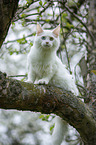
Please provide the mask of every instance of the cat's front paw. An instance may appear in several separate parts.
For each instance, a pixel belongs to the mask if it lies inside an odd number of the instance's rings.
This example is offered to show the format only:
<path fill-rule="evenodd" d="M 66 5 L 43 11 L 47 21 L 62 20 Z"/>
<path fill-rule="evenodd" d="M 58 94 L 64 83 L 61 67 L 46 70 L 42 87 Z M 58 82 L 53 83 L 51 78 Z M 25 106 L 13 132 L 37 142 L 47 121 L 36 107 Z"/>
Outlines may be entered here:
<path fill-rule="evenodd" d="M 44 79 L 40 79 L 40 80 L 37 81 L 37 80 L 33 83 L 35 84 L 39 84 L 43 85 L 44 84 L 48 84 L 49 81 Z"/>

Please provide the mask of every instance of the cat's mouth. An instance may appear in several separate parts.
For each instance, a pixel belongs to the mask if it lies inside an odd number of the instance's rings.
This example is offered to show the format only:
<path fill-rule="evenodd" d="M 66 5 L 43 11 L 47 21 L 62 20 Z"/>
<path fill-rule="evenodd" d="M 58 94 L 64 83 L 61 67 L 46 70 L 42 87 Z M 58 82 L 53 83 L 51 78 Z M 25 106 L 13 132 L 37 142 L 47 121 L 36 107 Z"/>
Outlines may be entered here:
<path fill-rule="evenodd" d="M 52 45 L 47 44 L 44 46 L 50 47 Z"/>
<path fill-rule="evenodd" d="M 43 47 L 51 48 L 50 47 L 52 46 L 49 44 L 44 44 Z"/>

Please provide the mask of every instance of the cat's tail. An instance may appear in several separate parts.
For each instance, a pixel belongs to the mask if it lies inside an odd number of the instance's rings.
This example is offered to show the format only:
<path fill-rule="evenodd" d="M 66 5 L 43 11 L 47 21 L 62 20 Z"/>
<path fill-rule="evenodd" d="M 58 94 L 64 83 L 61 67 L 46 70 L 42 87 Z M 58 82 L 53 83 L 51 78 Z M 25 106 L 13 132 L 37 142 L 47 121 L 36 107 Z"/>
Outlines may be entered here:
<path fill-rule="evenodd" d="M 51 137 L 52 137 L 52 141 L 53 145 L 61 145 L 62 142 L 64 138 L 64 134 L 66 134 L 67 128 L 66 130 L 67 127 L 65 123 L 64 122 L 60 117 L 57 116 L 55 117 L 53 122 L 55 123 L 54 129 Z"/>

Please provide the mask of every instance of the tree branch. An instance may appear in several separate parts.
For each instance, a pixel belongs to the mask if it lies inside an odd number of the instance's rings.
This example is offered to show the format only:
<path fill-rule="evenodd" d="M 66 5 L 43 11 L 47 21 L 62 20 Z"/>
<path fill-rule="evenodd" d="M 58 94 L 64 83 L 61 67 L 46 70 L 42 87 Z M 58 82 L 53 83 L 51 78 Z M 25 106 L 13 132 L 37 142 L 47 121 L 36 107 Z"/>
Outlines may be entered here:
<path fill-rule="evenodd" d="M 92 112 L 85 106 L 85 104 L 70 92 L 51 86 L 40 85 L 36 85 L 24 82 L 21 82 L 17 80 L 13 80 L 8 78 L 6 78 L 6 75 L 0 72 L 0 108 L 7 109 L 27 110 L 44 113 L 47 114 L 53 113 L 61 117 L 61 118 L 65 120 L 71 125 L 77 129 L 77 130 L 80 134 L 82 138 L 85 143 L 94 143 L 90 141 L 95 141 L 96 129 L 96 123 L 93 116 Z"/>
<path fill-rule="evenodd" d="M 16 11 L 18 4 L 19 0 L 6 0 L 8 1 L 4 0 L 0 0 L 0 47 L 1 47 L 4 40 L 6 36 L 11 23 L 12 17 L 13 19 L 14 14 Z"/>

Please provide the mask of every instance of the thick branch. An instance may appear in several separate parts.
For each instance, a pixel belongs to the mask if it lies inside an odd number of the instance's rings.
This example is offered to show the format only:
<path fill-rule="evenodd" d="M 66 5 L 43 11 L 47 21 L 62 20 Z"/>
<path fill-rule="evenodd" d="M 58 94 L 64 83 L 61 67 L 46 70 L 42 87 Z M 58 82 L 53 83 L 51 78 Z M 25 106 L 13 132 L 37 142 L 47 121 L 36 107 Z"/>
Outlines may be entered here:
<path fill-rule="evenodd" d="M 7 34 L 9 27 L 11 23 L 12 17 L 13 19 L 14 14 L 16 11 L 18 5 L 18 1 L 20 0 L 0 0 L 0 48 Z"/>
<path fill-rule="evenodd" d="M 65 120 L 71 125 L 77 129 L 77 130 L 80 134 L 84 142 L 89 145 L 89 144 L 92 145 L 94 140 L 94 144 L 95 143 L 96 127 L 95 120 L 94 120 L 92 112 L 87 108 L 83 102 L 76 97 L 70 92 L 68 92 L 52 86 L 36 85 L 30 84 L 25 82 L 21 82 L 16 80 L 12 80 L 5 77 L 7 76 L 1 73 L 0 74 L 0 108 L 8 109 L 27 110 L 38 112 L 40 112 L 48 114 L 53 113 L 59 116 L 63 119 Z"/>

